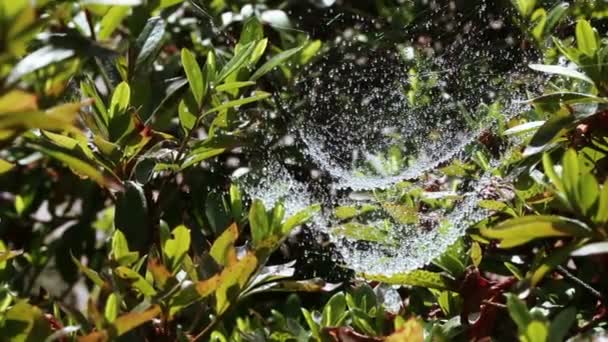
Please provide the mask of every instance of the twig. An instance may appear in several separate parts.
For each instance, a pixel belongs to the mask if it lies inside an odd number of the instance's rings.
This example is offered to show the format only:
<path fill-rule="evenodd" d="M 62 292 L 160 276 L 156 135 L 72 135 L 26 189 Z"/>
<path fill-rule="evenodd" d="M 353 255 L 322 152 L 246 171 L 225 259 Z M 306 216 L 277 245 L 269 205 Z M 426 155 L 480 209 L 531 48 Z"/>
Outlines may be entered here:
<path fill-rule="evenodd" d="M 200 339 L 207 334 L 212 327 L 218 322 L 221 315 L 217 315 L 203 330 L 192 339 L 193 342 L 198 340 Z"/>
<path fill-rule="evenodd" d="M 557 271 L 563 276 L 567 279 L 579 285 L 585 289 L 589 292 L 594 296 L 603 302 L 604 300 L 604 296 L 597 290 L 582 280 L 571 273 L 565 268 L 562 266 L 557 266 Z"/>

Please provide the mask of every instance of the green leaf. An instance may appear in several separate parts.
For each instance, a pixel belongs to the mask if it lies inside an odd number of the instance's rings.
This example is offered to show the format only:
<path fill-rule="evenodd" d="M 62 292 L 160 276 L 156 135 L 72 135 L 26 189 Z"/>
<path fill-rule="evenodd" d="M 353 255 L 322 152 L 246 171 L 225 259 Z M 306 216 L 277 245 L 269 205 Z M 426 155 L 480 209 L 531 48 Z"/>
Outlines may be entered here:
<path fill-rule="evenodd" d="M 232 303 L 232 300 L 235 299 L 235 294 L 239 293 L 244 289 L 247 282 L 258 266 L 257 258 L 254 254 L 249 253 L 236 263 L 224 269 L 220 275 L 219 280 L 219 284 L 215 293 L 216 297 L 216 313 L 220 314 L 226 311 Z"/>
<path fill-rule="evenodd" d="M 598 49 L 600 44 L 599 37 L 597 31 L 592 27 L 590 23 L 586 20 L 581 19 L 577 21 L 577 24 L 575 30 L 576 39 L 578 48 L 581 52 L 590 57 L 593 57 Z"/>
<path fill-rule="evenodd" d="M 304 65 L 308 63 L 312 60 L 313 56 L 314 58 L 320 50 L 322 46 L 323 43 L 319 40 L 314 40 L 305 45 L 305 46 L 301 51 L 298 57 L 298 60 L 299 64 Z"/>
<path fill-rule="evenodd" d="M 541 8 L 537 8 L 532 14 L 530 18 L 530 22 L 533 23 L 532 34 L 534 38 L 538 41 L 542 41 L 544 37 L 545 27 L 546 27 L 547 15 L 545 9 Z"/>
<path fill-rule="evenodd" d="M 335 294 L 328 300 L 323 309 L 321 321 L 321 326 L 326 327 L 332 327 L 339 326 L 345 318 L 346 314 L 346 303 L 345 296 L 343 292 L 339 292 Z"/>
<path fill-rule="evenodd" d="M 122 6 L 137 6 L 142 4 L 143 0 L 82 0 L 83 4 L 88 5 L 101 5 Z"/>
<path fill-rule="evenodd" d="M 482 260 L 482 251 L 479 243 L 475 242 L 473 242 L 471 246 L 470 253 L 471 260 L 474 266 L 479 267 L 480 264 Z"/>
<path fill-rule="evenodd" d="M 178 108 L 178 114 L 181 125 L 185 132 L 188 132 L 193 129 L 197 121 L 197 116 L 195 111 L 194 113 L 183 98 L 179 103 Z"/>
<path fill-rule="evenodd" d="M 233 82 L 225 83 L 216 87 L 215 88 L 216 91 L 220 92 L 224 92 L 249 86 L 257 84 L 255 82 L 249 81 L 245 81 L 243 82 Z"/>
<path fill-rule="evenodd" d="M 115 89 L 111 99 L 110 108 L 108 114 L 110 120 L 117 116 L 126 114 L 128 108 L 130 103 L 131 95 L 131 91 L 129 85 L 125 82 L 121 82 Z"/>
<path fill-rule="evenodd" d="M 86 80 L 80 83 L 81 90 L 84 96 L 88 97 L 93 99 L 93 108 L 95 109 L 95 113 L 93 114 L 95 118 L 95 122 L 100 130 L 102 130 L 103 136 L 107 139 L 108 134 L 107 129 L 110 121 L 109 114 L 104 102 L 99 94 L 95 85 L 94 81 L 87 78 Z"/>
<path fill-rule="evenodd" d="M 5 160 L 0 158 L 0 174 L 6 173 L 7 172 L 11 170 L 15 167 L 15 165 Z"/>
<path fill-rule="evenodd" d="M 157 293 L 150 283 L 143 278 L 140 274 L 129 268 L 124 266 L 118 266 L 114 271 L 116 276 L 126 281 L 135 289 L 145 296 L 150 297 L 154 296 Z"/>
<path fill-rule="evenodd" d="M 596 179 L 592 174 L 588 173 L 583 173 L 580 177 L 578 181 L 578 185 L 576 189 L 576 194 L 577 202 L 582 214 L 586 216 L 592 216 L 595 212 L 591 213 L 598 201 L 600 194 L 600 190 L 599 185 Z"/>
<path fill-rule="evenodd" d="M 233 219 L 237 221 L 241 220 L 243 213 L 243 204 L 241 196 L 241 192 L 236 184 L 231 184 L 229 191 L 230 197 L 230 204 L 231 212 Z"/>
<path fill-rule="evenodd" d="M 120 265 L 129 266 L 135 263 L 139 258 L 139 252 L 130 252 L 127 240 L 124 234 L 119 230 L 115 230 L 112 239 L 111 253 L 114 260 Z"/>
<path fill-rule="evenodd" d="M 138 37 L 135 43 L 135 47 L 138 52 L 135 62 L 135 71 L 143 71 L 150 65 L 156 57 L 162 45 L 163 38 L 165 31 L 165 21 L 160 17 L 152 17 L 148 19 L 144 28 Z"/>
<path fill-rule="evenodd" d="M 595 223 L 602 225 L 608 223 L 608 178 L 604 183 L 600 192 L 599 197 L 598 203 L 597 212 L 594 218 Z"/>
<path fill-rule="evenodd" d="M 182 64 L 186 73 L 192 92 L 195 98 L 199 108 L 202 108 L 203 100 L 205 96 L 207 85 L 203 77 L 203 74 L 197 61 L 194 55 L 187 48 L 183 48 L 181 52 L 181 56 Z"/>
<path fill-rule="evenodd" d="M 271 220 L 270 221 L 270 227 L 271 234 L 277 236 L 282 236 L 281 227 L 282 223 L 285 213 L 285 208 L 282 202 L 280 201 L 275 204 L 275 205 L 270 216 Z"/>
<path fill-rule="evenodd" d="M 6 81 L 7 84 L 13 84 L 24 76 L 38 70 L 46 67 L 72 58 L 76 56 L 75 51 L 71 49 L 59 48 L 50 45 L 46 45 L 30 54 L 24 58 L 20 60 L 18 64 L 13 67 Z"/>
<path fill-rule="evenodd" d="M 212 48 L 212 50 L 208 52 L 204 71 L 207 82 L 211 84 L 212 83 L 216 84 L 222 82 L 217 80 L 217 67 L 216 56 L 214 51 Z"/>
<path fill-rule="evenodd" d="M 560 312 L 552 321 L 550 325 L 549 334 L 547 341 L 565 341 L 569 330 L 576 320 L 577 310 L 573 307 L 568 307 Z"/>
<path fill-rule="evenodd" d="M 468 263 L 469 255 L 467 254 L 463 239 L 459 239 L 451 245 L 437 258 L 433 259 L 433 263 L 449 274 L 455 278 L 459 278 L 465 271 Z"/>
<path fill-rule="evenodd" d="M 101 172 L 94 166 L 83 160 L 68 153 L 62 149 L 54 149 L 40 145 L 37 145 L 33 147 L 48 156 L 62 162 L 76 173 L 80 175 L 88 177 L 100 185 L 105 187 L 108 182 Z"/>
<path fill-rule="evenodd" d="M 556 92 L 554 93 L 546 94 L 532 99 L 527 101 L 528 103 L 539 104 L 567 104 L 590 103 L 608 103 L 608 99 L 602 97 L 598 97 L 593 95 L 584 93 L 568 92 Z"/>
<path fill-rule="evenodd" d="M 252 241 L 254 246 L 258 245 L 267 238 L 271 235 L 271 229 L 266 209 L 262 201 L 256 198 L 252 203 L 249 213 L 249 221 L 251 229 Z"/>
<path fill-rule="evenodd" d="M 536 320 L 534 320 L 527 326 L 525 334 L 527 338 L 526 340 L 530 342 L 546 342 L 550 340 L 547 340 L 549 333 L 548 328 L 546 323 Z"/>
<path fill-rule="evenodd" d="M 566 15 L 570 6 L 567 2 L 563 2 L 554 6 L 548 13 L 547 18 L 545 29 L 545 35 L 548 35 L 553 32 L 553 31 L 556 26 Z"/>
<path fill-rule="evenodd" d="M 542 162 L 543 160 L 543 166 L 544 172 L 556 188 L 560 194 L 560 195 L 565 196 L 566 192 L 563 184 L 560 178 L 555 171 L 553 163 L 549 154 L 544 152 Z"/>
<path fill-rule="evenodd" d="M 257 16 L 251 16 L 244 24 L 240 36 L 239 40 L 239 44 L 242 46 L 249 44 L 249 43 L 258 41 L 264 38 L 264 32 L 263 27 L 259 20 L 258 20 Z"/>
<path fill-rule="evenodd" d="M 315 204 L 308 207 L 296 213 L 288 218 L 282 226 L 281 233 L 284 235 L 288 234 L 292 229 L 307 222 L 309 220 L 317 213 L 321 210 L 321 206 L 319 204 Z"/>
<path fill-rule="evenodd" d="M 51 131 L 68 131 L 77 132 L 74 123 L 82 106 L 86 105 L 86 103 L 66 103 L 49 109 L 45 112 L 36 111 L 32 111 L 13 113 L 10 112 L 0 113 L 0 134 L 4 131 L 12 131 L 19 132 L 36 128 Z"/>
<path fill-rule="evenodd" d="M 508 129 L 503 132 L 503 135 L 507 136 L 520 134 L 529 132 L 534 130 L 542 126 L 546 121 L 531 121 L 533 122 L 529 122 L 522 124 L 516 126 Z"/>
<path fill-rule="evenodd" d="M 103 279 L 101 278 L 97 272 L 80 263 L 81 262 L 72 255 L 71 256 L 72 260 L 77 266 L 79 270 L 83 273 L 96 285 L 100 287 L 102 287 L 105 283 Z"/>
<path fill-rule="evenodd" d="M 512 0 L 518 10 L 522 16 L 527 17 L 525 18 L 529 17 L 532 12 L 536 6 L 536 0 Z"/>
<path fill-rule="evenodd" d="M 196 164 L 200 163 L 200 162 L 222 154 L 226 149 L 224 148 L 206 147 L 202 147 L 194 150 L 189 153 L 187 157 L 184 161 L 179 170 L 183 170 Z"/>
<path fill-rule="evenodd" d="M 304 47 L 299 45 L 299 47 L 293 48 L 282 52 L 276 55 L 269 60 L 265 63 L 258 69 L 256 71 L 250 78 L 251 81 L 255 81 L 278 66 L 297 53 Z"/>
<path fill-rule="evenodd" d="M 149 321 L 161 314 L 161 307 L 157 305 L 153 305 L 144 311 L 133 311 L 117 318 L 113 324 L 113 326 L 116 330 L 117 335 L 120 336 L 127 332 L 132 330 L 148 321 Z"/>
<path fill-rule="evenodd" d="M 120 307 L 120 300 L 118 296 L 114 293 L 111 293 L 106 301 L 106 304 L 104 310 L 104 316 L 107 321 L 111 323 L 115 321 L 118 316 Z"/>
<path fill-rule="evenodd" d="M 212 113 L 235 107 L 254 102 L 256 102 L 269 97 L 271 94 L 266 92 L 260 91 L 256 91 L 256 95 L 249 97 L 231 101 L 225 102 L 218 106 L 205 112 L 205 115 Z"/>
<path fill-rule="evenodd" d="M 532 138 L 529 144 L 524 151 L 523 155 L 528 156 L 543 152 L 547 149 L 556 137 L 560 135 L 560 133 L 564 132 L 567 127 L 574 122 L 574 118 L 569 115 L 559 115 L 553 117 L 544 123 L 538 130 Z"/>
<path fill-rule="evenodd" d="M 38 110 L 37 97 L 35 94 L 30 93 L 20 90 L 15 89 L 8 92 L 0 97 L 0 114 L 13 113 L 36 111 Z"/>
<path fill-rule="evenodd" d="M 216 239 L 210 249 L 209 253 L 214 260 L 220 265 L 224 266 L 228 266 L 231 261 L 236 258 L 236 252 L 234 246 L 234 244 L 239 236 L 237 224 L 232 224 Z"/>
<path fill-rule="evenodd" d="M 500 239 L 500 248 L 510 248 L 522 245 L 538 238 L 556 237 L 563 236 L 586 237 L 592 236 L 592 231 L 585 223 L 569 218 L 557 216 L 536 215 L 515 218 L 505 221 L 493 228 L 482 227 L 480 230 L 483 236 L 494 239 Z"/>
<path fill-rule="evenodd" d="M 452 284 L 439 273 L 422 270 L 417 270 L 407 273 L 397 273 L 389 276 L 377 274 L 368 274 L 364 273 L 360 274 L 361 277 L 369 281 L 378 281 L 394 285 L 404 285 L 417 286 L 441 290 L 453 290 Z"/>
<path fill-rule="evenodd" d="M 594 81 L 584 74 L 573 69 L 557 65 L 530 64 L 529 67 L 534 70 L 540 71 L 546 73 L 558 75 L 576 79 L 584 81 L 594 85 Z"/>
<path fill-rule="evenodd" d="M 521 300 L 514 294 L 510 293 L 504 295 L 507 297 L 507 306 L 509 313 L 511 317 L 518 327 L 519 331 L 525 331 L 528 325 L 532 320 L 532 318 L 527 307 L 525 303 Z"/>
<path fill-rule="evenodd" d="M 564 154 L 562 160 L 562 181 L 567 198 L 571 205 L 575 205 L 573 207 L 578 207 L 577 203 L 578 197 L 577 195 L 578 191 L 578 183 L 580 175 L 580 170 L 578 160 L 578 155 L 574 149 L 568 149 Z"/>
<path fill-rule="evenodd" d="M 248 68 L 251 68 L 256 65 L 264 53 L 267 47 L 268 43 L 268 38 L 264 38 L 259 41 L 255 44 L 255 47 L 251 54 L 251 55 L 247 63 Z"/>
<path fill-rule="evenodd" d="M 0 265 L 4 265 L 6 261 L 7 261 L 23 254 L 23 250 L 5 250 L 1 244 L 0 247 Z M 1 270 L 5 267 L 0 267 Z"/>
<path fill-rule="evenodd" d="M 320 340 L 321 338 L 319 329 L 319 325 L 318 325 L 313 317 L 311 312 L 304 308 L 301 308 L 301 311 L 307 324 L 310 329 L 312 336 Z"/>
<path fill-rule="evenodd" d="M 216 79 L 215 78 L 215 83 L 219 83 L 223 81 L 227 77 L 241 68 L 249 58 L 255 47 L 254 42 L 250 42 L 242 47 L 224 67 L 220 71 Z"/>
<path fill-rule="evenodd" d="M 190 248 L 191 239 L 190 234 L 190 230 L 181 224 L 172 231 L 172 239 L 169 239 L 165 242 L 163 250 L 166 259 L 165 264 L 171 271 L 175 272 L 178 270 L 182 260 Z"/>
<path fill-rule="evenodd" d="M 392 241 L 388 229 L 384 229 L 383 225 L 368 225 L 357 222 L 348 222 L 332 229 L 332 235 L 340 236 L 355 240 L 374 242 L 385 244 L 390 244 Z"/>
<path fill-rule="evenodd" d="M 129 14 L 131 10 L 128 6 L 114 6 L 109 9 L 100 22 L 99 27 L 99 31 L 96 37 L 100 40 L 105 40 L 111 37 L 112 33 L 119 27 L 122 22 Z"/>
<path fill-rule="evenodd" d="M 9 341 L 17 342 L 44 341 L 52 332 L 48 322 L 44 319 L 43 312 L 37 307 L 31 305 L 24 301 L 19 301 L 3 315 L 2 337 Z"/>

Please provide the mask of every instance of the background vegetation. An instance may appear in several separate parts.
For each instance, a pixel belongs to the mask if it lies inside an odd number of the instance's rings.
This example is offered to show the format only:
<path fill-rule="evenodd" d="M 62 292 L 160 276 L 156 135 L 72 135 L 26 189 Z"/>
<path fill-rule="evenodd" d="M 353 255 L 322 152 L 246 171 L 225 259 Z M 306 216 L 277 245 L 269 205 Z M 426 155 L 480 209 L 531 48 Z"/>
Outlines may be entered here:
<path fill-rule="evenodd" d="M 0 2 L 0 339 L 12 341 L 201 340 L 224 341 L 314 341 L 519 340 L 527 341 L 588 340 L 606 338 L 608 278 L 608 70 L 607 4 L 602 1 L 392 1 L 86 0 L 13 0 Z M 266 209 L 261 201 L 249 198 L 229 178 L 235 168 L 260 161 L 265 149 L 286 135 L 287 123 L 303 114 L 285 105 L 302 95 L 295 81 L 318 63 L 330 61 L 335 49 L 384 50 L 400 44 L 431 53 L 485 27 L 499 20 L 502 25 L 475 38 L 495 45 L 498 52 L 492 62 L 497 70 L 512 63 L 533 62 L 532 68 L 547 75 L 544 95 L 530 99 L 531 109 L 498 125 L 499 130 L 479 136 L 474 156 L 445 165 L 439 173 L 473 179 L 483 172 L 512 177 L 502 190 L 510 193 L 483 201 L 494 215 L 469 228 L 468 233 L 431 265 L 411 273 L 365 279 L 341 267 L 332 248 L 318 241 L 304 225 L 320 209 L 316 204 L 288 217 L 282 204 Z M 519 145 L 497 166 L 483 162 L 509 136 L 520 136 Z M 419 81 L 410 83 L 411 101 L 434 101 Z M 297 145 L 282 152 L 299 160 L 302 176 L 315 167 L 297 152 Z"/>

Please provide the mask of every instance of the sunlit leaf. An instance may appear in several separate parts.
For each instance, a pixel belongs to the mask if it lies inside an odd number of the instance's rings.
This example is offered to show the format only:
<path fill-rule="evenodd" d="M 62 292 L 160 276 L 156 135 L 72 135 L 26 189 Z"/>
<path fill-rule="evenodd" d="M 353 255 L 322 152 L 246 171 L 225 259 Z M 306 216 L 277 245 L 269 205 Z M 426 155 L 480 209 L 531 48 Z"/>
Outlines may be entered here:
<path fill-rule="evenodd" d="M 481 234 L 489 238 L 500 239 L 500 248 L 512 248 L 529 242 L 538 238 L 567 236 L 582 237 L 588 237 L 592 235 L 591 229 L 584 223 L 570 218 L 555 216 L 536 215 L 534 216 L 527 216 L 515 218 L 505 221 L 493 228 L 481 227 Z"/>
<path fill-rule="evenodd" d="M 14 113 L 23 112 L 34 111 L 38 110 L 37 100 L 37 96 L 33 94 L 20 90 L 13 90 L 5 94 L 0 97 L 0 113 Z"/>
<path fill-rule="evenodd" d="M 221 85 L 215 87 L 215 90 L 219 92 L 223 92 L 241 88 L 253 85 L 257 84 L 256 83 L 251 81 L 245 81 L 243 82 L 235 82 L 225 83 Z"/>
<path fill-rule="evenodd" d="M 48 66 L 52 64 L 61 62 L 76 56 L 75 50 L 60 48 L 47 45 L 37 50 L 21 60 L 12 70 L 7 79 L 7 83 L 13 83 L 20 79 L 24 76 L 38 70 Z"/>
<path fill-rule="evenodd" d="M 571 253 L 572 256 L 579 257 L 601 254 L 608 254 L 608 242 L 597 242 L 593 243 L 590 243 L 582 247 L 577 249 Z"/>
<path fill-rule="evenodd" d="M 324 307 L 322 312 L 321 323 L 322 326 L 339 326 L 346 317 L 346 303 L 345 296 L 343 292 L 338 292 L 331 297 L 327 302 Z"/>
<path fill-rule="evenodd" d="M 593 80 L 584 74 L 573 69 L 557 65 L 529 64 L 531 69 L 543 72 L 567 77 L 581 80 L 589 83 L 594 84 Z"/>
<path fill-rule="evenodd" d="M 182 64 L 186 73 L 192 92 L 197 103 L 199 108 L 202 106 L 203 100 L 205 96 L 207 85 L 203 77 L 203 74 L 199 65 L 194 55 L 189 50 L 184 48 L 181 52 L 181 58 Z"/>
<path fill-rule="evenodd" d="M 399 328 L 392 334 L 386 337 L 385 342 L 390 342 L 413 341 L 424 341 L 424 329 L 422 324 L 415 318 L 411 318 L 406 321 L 404 325 Z"/>
<path fill-rule="evenodd" d="M 147 281 L 138 273 L 127 267 L 123 266 L 118 266 L 114 271 L 117 276 L 122 279 L 128 282 L 132 287 L 136 289 L 145 296 L 155 296 L 156 292 L 152 285 Z"/>
<path fill-rule="evenodd" d="M 313 216 L 321 210 L 321 206 L 317 204 L 308 207 L 290 216 L 283 224 L 281 230 L 282 234 L 287 234 L 294 228 L 305 223 L 310 220 Z"/>
<path fill-rule="evenodd" d="M 157 305 L 153 305 L 144 311 L 138 312 L 133 311 L 129 313 L 119 317 L 114 321 L 113 326 L 116 330 L 117 335 L 120 336 L 133 329 L 134 329 L 160 315 L 161 311 L 161 307 Z"/>
<path fill-rule="evenodd" d="M 256 71 L 250 78 L 251 81 L 255 81 L 278 66 L 283 63 L 288 59 L 299 52 L 302 48 L 304 47 L 300 46 L 295 48 L 284 51 L 274 56 L 260 67 Z"/>
<path fill-rule="evenodd" d="M 216 301 L 216 312 L 219 314 L 227 310 L 234 298 L 234 294 L 239 292 L 239 289 L 243 289 L 258 265 L 257 260 L 254 254 L 249 253 L 236 263 L 225 268 L 220 275 L 219 283 L 216 293 L 215 291 Z"/>
<path fill-rule="evenodd" d="M 48 322 L 44 319 L 42 311 L 37 307 L 29 304 L 25 301 L 19 301 L 3 315 L 2 337 L 9 341 L 21 342 L 34 341 L 44 341 L 52 332 Z"/>
<path fill-rule="evenodd" d="M 575 32 L 578 49 L 582 52 L 588 56 L 593 56 L 599 47 L 599 37 L 597 31 L 592 27 L 590 23 L 586 20 L 581 19 L 577 21 Z"/>
<path fill-rule="evenodd" d="M 13 169 L 15 166 L 14 164 L 7 161 L 3 159 L 0 159 L 0 174 L 6 173 L 7 172 Z"/>
<path fill-rule="evenodd" d="M 250 42 L 241 48 L 238 53 L 234 55 L 232 59 L 222 68 L 218 74 L 218 76 L 214 79 L 215 83 L 219 83 L 223 81 L 226 77 L 239 69 L 243 66 L 250 56 L 255 46 L 254 42 Z"/>
<path fill-rule="evenodd" d="M 190 248 L 190 230 L 182 225 L 175 228 L 172 232 L 172 238 L 166 241 L 163 250 L 165 254 L 166 259 L 166 263 L 169 268 L 175 272 L 179 267 L 183 258 Z"/>
<path fill-rule="evenodd" d="M 236 100 L 225 102 L 220 105 L 209 110 L 205 114 L 205 115 L 209 114 L 223 110 L 239 106 L 254 102 L 256 102 L 269 97 L 272 94 L 265 92 L 261 91 L 257 91 L 254 96 L 244 98 Z"/>
<path fill-rule="evenodd" d="M 103 17 L 99 25 L 99 31 L 97 35 L 98 39 L 103 40 L 110 38 L 112 34 L 120 25 L 124 19 L 129 15 L 130 9 L 128 6 L 112 6 L 108 11 Z M 142 0 L 127 0 L 135 2 Z M 111 1 L 113 0 L 106 0 Z"/>
<path fill-rule="evenodd" d="M 135 62 L 135 70 L 142 71 L 150 65 L 156 57 L 162 45 L 163 38 L 165 31 L 165 22 L 163 18 L 159 17 L 150 17 L 145 26 L 135 42 L 135 46 L 138 52 Z"/>
<path fill-rule="evenodd" d="M 395 285 L 405 285 L 426 287 L 441 290 L 448 290 L 453 288 L 449 281 L 440 274 L 423 270 L 416 270 L 408 273 L 400 273 L 389 275 L 369 274 L 363 273 L 359 275 L 369 281 L 378 281 Z"/>
<path fill-rule="evenodd" d="M 94 284 L 101 287 L 104 285 L 105 281 L 101 278 L 97 272 L 84 265 L 77 259 L 72 255 L 71 256 L 72 260 L 77 266 L 80 271 L 84 273 L 86 277 L 90 279 Z"/>
<path fill-rule="evenodd" d="M 252 204 L 249 213 L 249 223 L 250 223 L 252 239 L 254 246 L 258 245 L 265 239 L 270 236 L 271 230 L 270 224 L 266 210 L 266 209 L 262 201 L 258 199 L 255 199 Z"/>
<path fill-rule="evenodd" d="M 236 252 L 234 246 L 235 241 L 238 237 L 238 228 L 236 224 L 232 224 L 216 239 L 210 249 L 209 253 L 218 264 L 221 265 L 226 266 L 235 262 L 236 260 Z"/>

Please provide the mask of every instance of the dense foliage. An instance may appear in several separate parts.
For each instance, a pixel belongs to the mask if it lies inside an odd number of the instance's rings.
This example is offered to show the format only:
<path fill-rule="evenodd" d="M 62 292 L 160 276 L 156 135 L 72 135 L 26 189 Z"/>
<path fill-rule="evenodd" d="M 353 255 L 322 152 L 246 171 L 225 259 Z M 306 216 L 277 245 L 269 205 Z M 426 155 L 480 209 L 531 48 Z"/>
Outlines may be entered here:
<path fill-rule="evenodd" d="M 532 342 L 607 338 L 608 322 L 608 68 L 607 4 L 602 1 L 407 1 L 102 0 L 7 0 L 0 3 L 0 339 L 13 341 L 200 340 L 225 341 L 368 341 L 520 340 Z M 497 71 L 516 61 L 528 63 L 540 76 L 518 82 L 543 82 L 543 94 L 531 95 L 528 109 L 512 117 L 496 115 L 497 107 L 487 115 L 498 121 L 492 130 L 480 133 L 468 154 L 452 160 L 426 175 L 473 180 L 483 173 L 510 180 L 491 189 L 482 204 L 493 214 L 467 229 L 467 233 L 424 269 L 392 275 L 356 274 L 341 265 L 340 258 L 320 233 L 306 227 L 322 206 L 315 204 L 288 215 L 281 200 L 268 209 L 263 201 L 248 196 L 233 180 L 234 169 L 263 162 L 265 151 L 285 137 L 290 120 L 300 120 L 307 110 L 291 105 L 304 95 L 300 83 L 320 60 L 331 61 L 336 50 L 363 49 L 371 52 L 407 46 L 424 55 L 462 38 L 461 33 L 501 22 L 495 29 L 476 38 L 494 45 L 499 53 L 490 62 Z M 420 199 L 420 191 L 402 188 L 397 195 L 388 191 L 375 193 L 378 202 L 396 197 L 395 211 L 446 205 L 441 201 Z M 422 61 L 407 72 L 411 82 L 406 91 L 412 104 L 435 101 L 431 86 L 417 76 L 425 69 Z M 281 149 L 305 180 L 315 168 L 295 145 Z M 379 240 L 378 233 L 353 224 L 343 233 L 364 240 Z M 366 214 L 364 208 L 340 207 L 335 214 L 346 222 Z M 501 155 L 499 163 L 487 162 L 495 155 Z"/>

